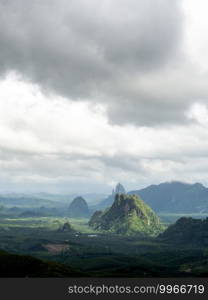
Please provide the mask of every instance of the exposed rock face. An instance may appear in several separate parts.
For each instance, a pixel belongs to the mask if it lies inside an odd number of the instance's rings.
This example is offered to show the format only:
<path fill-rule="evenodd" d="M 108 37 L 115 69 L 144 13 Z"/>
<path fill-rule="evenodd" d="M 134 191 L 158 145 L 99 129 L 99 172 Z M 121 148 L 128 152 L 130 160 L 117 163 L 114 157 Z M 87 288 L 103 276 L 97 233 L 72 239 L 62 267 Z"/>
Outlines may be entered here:
<path fill-rule="evenodd" d="M 77 218 L 88 217 L 89 215 L 89 210 L 87 202 L 81 197 L 76 197 L 72 202 L 69 207 L 69 217 L 73 218 Z"/>
<path fill-rule="evenodd" d="M 117 234 L 132 235 L 138 234 L 143 235 L 156 235 L 162 231 L 163 227 L 161 224 L 159 219 L 149 206 L 148 206 L 138 197 L 134 195 L 117 194 L 113 204 L 110 208 L 103 212 L 97 211 L 92 217 L 89 223 L 94 229 L 107 231 L 117 233 Z"/>
<path fill-rule="evenodd" d="M 114 196 L 117 194 L 126 194 L 126 192 L 124 186 L 122 184 L 118 183 L 115 188 L 115 189 L 112 194 Z"/>
<path fill-rule="evenodd" d="M 115 195 L 118 194 L 126 194 L 126 192 L 124 186 L 120 183 L 119 182 L 113 190 L 112 189 L 112 194 L 110 195 L 106 198 L 100 203 L 99 202 L 98 209 L 103 209 L 107 207 L 111 206 L 115 198 Z"/>

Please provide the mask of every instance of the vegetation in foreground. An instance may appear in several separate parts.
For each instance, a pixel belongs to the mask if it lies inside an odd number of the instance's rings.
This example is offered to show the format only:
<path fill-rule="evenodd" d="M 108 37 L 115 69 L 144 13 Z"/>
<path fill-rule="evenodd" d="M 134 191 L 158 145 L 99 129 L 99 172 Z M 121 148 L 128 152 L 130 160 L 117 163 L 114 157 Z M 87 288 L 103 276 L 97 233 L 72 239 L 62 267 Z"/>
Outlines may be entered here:
<path fill-rule="evenodd" d="M 43 261 L 37 258 L 27 255 L 23 255 L 11 254 L 4 251 L 0 251 L 0 277 L 9 277 L 13 278 L 24 277 L 80 277 L 84 275 L 81 272 L 74 270 L 68 266 L 55 262 L 51 262 Z"/>
<path fill-rule="evenodd" d="M 208 276 L 208 245 L 199 243 L 184 243 L 183 238 L 177 243 L 171 243 L 166 237 L 162 235 L 157 238 L 136 236 L 124 236 L 113 233 L 101 233 L 94 230 L 88 226 L 88 219 L 51 218 L 9 218 L 0 218 L 0 248 L 5 252 L 0 252 L 0 276 L 5 277 L 71 277 L 87 276 L 102 277 L 183 277 Z M 24 260 L 27 265 L 22 264 Z M 70 226 L 66 225 L 68 222 Z"/>

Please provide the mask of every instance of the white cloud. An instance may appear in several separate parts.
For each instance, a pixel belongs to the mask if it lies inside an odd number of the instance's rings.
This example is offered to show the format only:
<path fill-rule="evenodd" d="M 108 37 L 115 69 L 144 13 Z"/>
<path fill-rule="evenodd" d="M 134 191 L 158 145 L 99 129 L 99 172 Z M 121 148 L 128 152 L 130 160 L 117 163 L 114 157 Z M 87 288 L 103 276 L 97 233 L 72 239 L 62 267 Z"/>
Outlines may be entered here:
<path fill-rule="evenodd" d="M 208 61 L 207 57 L 208 47 L 208 22 L 206 15 L 208 4 L 202 0 L 182 0 L 180 8 L 179 1 L 156 0 L 152 7 L 152 0 L 125 2 L 105 0 L 98 8 L 97 1 L 71 1 L 70 7 L 66 0 L 29 3 L 25 0 L 9 1 L 0 1 L 1 10 L 0 29 L 0 73 L 8 75 L 0 80 L 0 189 L 34 189 L 68 191 L 104 190 L 118 181 L 123 182 L 130 189 L 167 180 L 200 181 L 208 186 L 207 170 L 208 136 Z M 34 7 L 28 15 L 28 8 Z M 147 11 L 150 18 L 146 18 Z"/>
<path fill-rule="evenodd" d="M 208 61 L 207 57 L 208 47 L 208 38 L 207 34 L 208 30 L 208 26 L 207 13 L 208 5 L 207 1 L 201 0 L 196 1 L 194 0 L 183 0 L 183 7 L 185 16 L 186 26 L 185 44 L 184 46 L 189 54 L 190 55 L 190 59 L 197 67 L 201 69 L 202 72 L 208 72 Z"/>
<path fill-rule="evenodd" d="M 156 182 L 167 180 L 201 181 L 208 184 L 208 180 L 204 177 L 206 166 L 202 158 L 207 156 L 208 150 L 208 133 L 207 110 L 205 106 L 199 104 L 192 107 L 187 116 L 194 119 L 194 123 L 177 126 L 156 128 L 112 125 L 108 123 L 105 111 L 100 107 L 94 107 L 86 102 L 73 103 L 63 98 L 55 98 L 51 96 L 42 94 L 38 87 L 24 82 L 14 74 L 0 82 L 0 176 L 3 187 L 6 181 L 9 189 L 12 185 L 31 188 L 37 185 L 41 189 L 53 190 L 54 186 L 65 191 L 74 191 L 79 188 L 87 191 L 90 187 L 96 189 L 101 186 L 110 186 L 118 181 L 126 183 L 127 187 L 133 188 Z"/>

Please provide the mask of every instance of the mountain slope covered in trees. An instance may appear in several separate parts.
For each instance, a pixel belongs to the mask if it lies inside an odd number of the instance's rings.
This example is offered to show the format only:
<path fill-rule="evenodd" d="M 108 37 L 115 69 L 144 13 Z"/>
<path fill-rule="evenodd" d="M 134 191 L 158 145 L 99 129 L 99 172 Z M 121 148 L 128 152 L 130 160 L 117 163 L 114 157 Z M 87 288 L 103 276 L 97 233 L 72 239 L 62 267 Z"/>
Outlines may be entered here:
<path fill-rule="evenodd" d="M 144 235 L 157 235 L 163 228 L 158 217 L 148 205 L 146 205 L 142 199 L 135 195 L 117 194 L 114 201 L 113 205 L 108 209 L 102 212 L 100 211 L 95 212 L 91 219 L 89 223 L 90 226 L 97 230 L 107 231 L 125 235 L 133 235 L 137 234 Z"/>

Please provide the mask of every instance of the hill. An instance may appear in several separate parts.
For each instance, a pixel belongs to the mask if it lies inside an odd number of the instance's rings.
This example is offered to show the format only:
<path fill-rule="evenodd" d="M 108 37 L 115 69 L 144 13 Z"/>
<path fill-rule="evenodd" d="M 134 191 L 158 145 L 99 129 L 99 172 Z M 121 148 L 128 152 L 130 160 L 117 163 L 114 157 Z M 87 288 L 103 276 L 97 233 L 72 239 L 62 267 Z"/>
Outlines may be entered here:
<path fill-rule="evenodd" d="M 165 241 L 166 242 L 177 244 L 185 245 L 189 244 L 201 246 L 208 246 L 208 218 L 204 219 L 197 219 L 182 217 L 174 224 L 168 227 L 159 237 L 161 239 Z"/>
<path fill-rule="evenodd" d="M 69 207 L 69 214 L 68 212 L 69 217 L 74 218 L 78 218 L 89 217 L 89 213 L 90 214 L 88 205 L 84 198 L 80 197 L 76 197 L 72 202 Z"/>
<path fill-rule="evenodd" d="M 156 235 L 161 232 L 163 228 L 158 217 L 149 206 L 144 203 L 145 202 L 136 195 L 116 194 L 114 202 L 112 206 L 108 209 L 103 212 L 99 211 L 95 212 L 90 221 L 89 222 L 89 226 L 93 227 L 95 230 L 99 230 L 106 231 L 118 234 L 127 235 L 133 235 L 137 234 L 142 235 Z"/>

